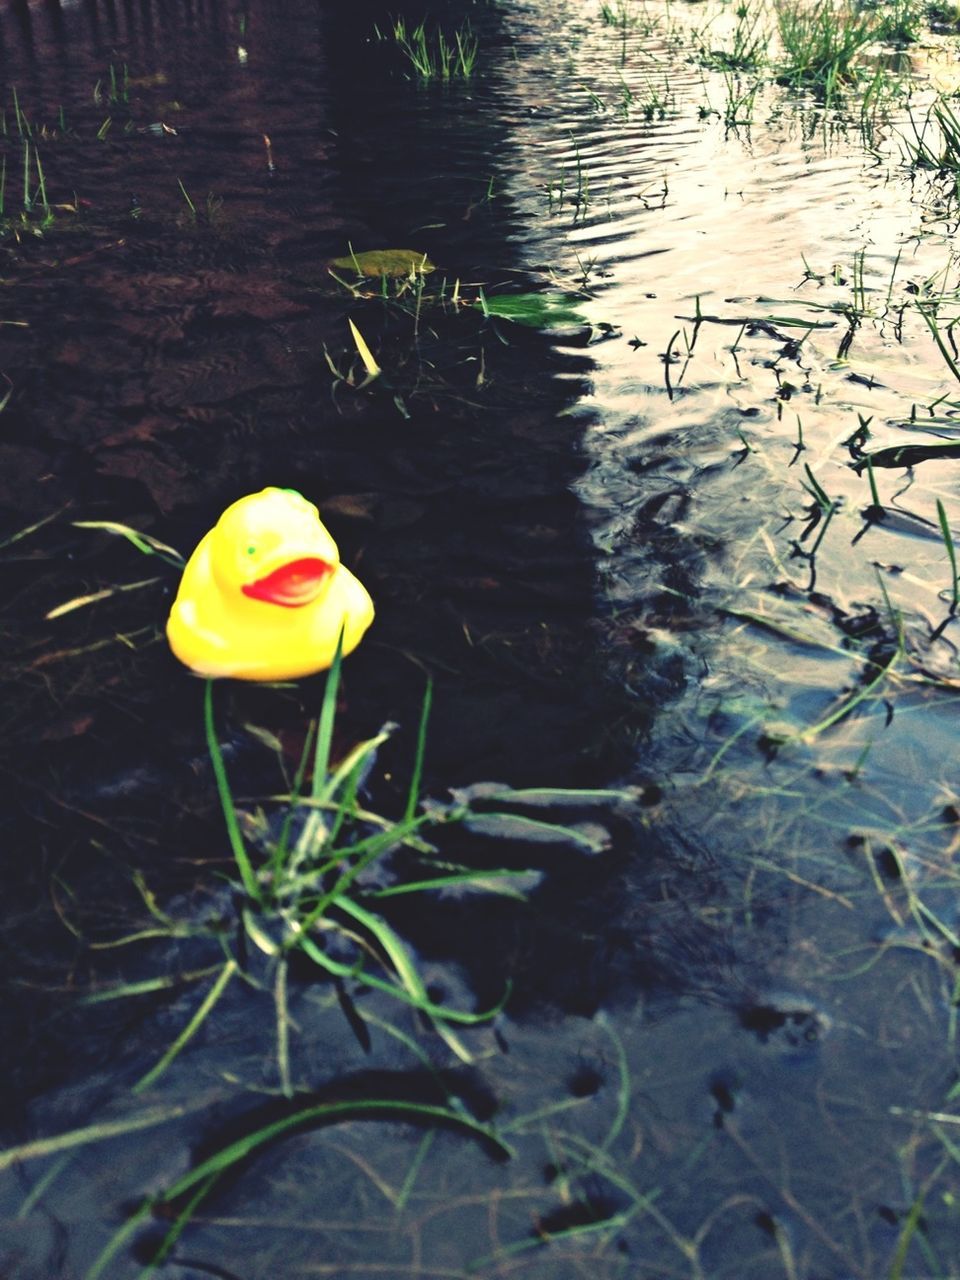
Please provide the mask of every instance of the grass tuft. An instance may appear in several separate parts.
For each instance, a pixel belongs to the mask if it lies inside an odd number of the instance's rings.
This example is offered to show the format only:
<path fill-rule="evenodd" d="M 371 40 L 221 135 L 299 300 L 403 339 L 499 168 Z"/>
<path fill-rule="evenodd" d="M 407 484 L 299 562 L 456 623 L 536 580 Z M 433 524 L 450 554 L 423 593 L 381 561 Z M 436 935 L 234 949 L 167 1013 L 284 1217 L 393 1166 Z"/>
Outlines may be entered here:
<path fill-rule="evenodd" d="M 853 4 L 822 0 L 811 5 L 800 0 L 776 0 L 775 13 L 783 54 L 777 77 L 781 83 L 813 89 L 829 100 L 844 86 L 854 84 L 858 78 L 857 59 L 865 47 L 884 37 L 884 20 L 875 14 L 856 8 Z"/>
<path fill-rule="evenodd" d="M 456 79 L 470 79 L 474 71 L 478 54 L 478 41 L 467 21 L 455 31 L 451 41 L 441 29 L 431 33 L 427 31 L 425 19 L 413 28 L 408 28 L 405 18 L 399 17 L 394 21 L 393 34 L 394 40 L 405 56 L 417 79 L 423 82 L 439 80 L 446 83 Z"/>

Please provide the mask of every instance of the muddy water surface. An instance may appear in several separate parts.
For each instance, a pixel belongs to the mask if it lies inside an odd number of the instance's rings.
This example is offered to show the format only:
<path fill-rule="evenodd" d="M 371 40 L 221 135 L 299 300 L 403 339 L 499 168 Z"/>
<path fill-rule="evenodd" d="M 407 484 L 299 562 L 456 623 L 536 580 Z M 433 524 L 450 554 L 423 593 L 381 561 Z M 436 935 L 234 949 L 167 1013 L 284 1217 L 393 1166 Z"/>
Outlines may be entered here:
<path fill-rule="evenodd" d="M 504 3 L 443 9 L 448 31 L 470 16 L 481 52 L 470 81 L 418 86 L 378 5 L 13 5 L 2 17 L 5 179 L 2 470 L 5 668 L 5 1136 L 3 1270 L 12 1277 L 138 1276 L 178 1216 L 161 1271 L 173 1276 L 379 1276 L 948 1277 L 960 1253 L 952 1089 L 956 1083 L 955 636 L 946 525 L 956 523 L 954 377 L 917 300 L 945 327 L 955 311 L 951 188 L 902 165 L 900 136 L 926 109 L 925 67 L 951 61 L 949 38 L 913 58 L 913 90 L 868 113 L 769 84 L 731 111 L 731 84 L 695 56 L 730 35 L 724 13 L 637 6 L 621 29 L 595 6 Z M 150 1086 L 131 1092 L 195 1014 L 235 933 L 238 905 L 202 732 L 200 686 L 169 657 L 161 632 L 177 569 L 79 521 L 119 521 L 187 552 L 225 504 L 267 483 L 297 487 L 314 500 L 378 603 L 377 626 L 346 668 L 340 719 L 345 740 L 400 722 L 370 784 L 371 802 L 399 806 L 426 673 L 436 681 L 426 772 L 431 795 L 478 782 L 631 788 L 632 803 L 572 813 L 609 833 L 605 852 L 462 835 L 452 852 L 469 865 L 536 869 L 540 884 L 527 903 L 491 896 L 397 898 L 389 917 L 418 953 L 435 999 L 502 1013 L 463 1034 L 473 1065 L 383 993 L 289 975 L 291 1100 L 282 1097 L 271 965 L 253 950 L 200 1032 Z M 217 711 L 232 779 L 245 798 L 282 790 L 323 692 L 320 679 L 288 689 L 218 689 Z M 377 1116 L 293 1130 L 232 1169 L 194 1211 L 176 1198 L 117 1235 L 135 1209 L 233 1141 L 300 1108 L 373 1099 L 439 1106 L 491 1127 L 510 1155 L 465 1130 Z M 329 263 L 352 249 L 417 248 L 437 266 L 419 287 L 365 281 Z M 499 297 L 536 292 L 563 314 L 536 328 L 497 315 Z M 360 327 L 385 372 L 367 387 L 346 318 Z M 31 1147 L 86 1127 L 92 1141 Z"/>

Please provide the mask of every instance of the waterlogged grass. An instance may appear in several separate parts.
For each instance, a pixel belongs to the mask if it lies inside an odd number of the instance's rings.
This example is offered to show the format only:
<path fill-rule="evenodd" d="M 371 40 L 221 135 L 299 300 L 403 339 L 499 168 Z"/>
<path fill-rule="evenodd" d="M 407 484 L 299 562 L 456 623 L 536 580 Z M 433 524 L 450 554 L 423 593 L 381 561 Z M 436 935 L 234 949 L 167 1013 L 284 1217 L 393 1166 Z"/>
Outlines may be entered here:
<path fill-rule="evenodd" d="M 367 810 L 361 799 L 362 783 L 390 732 L 389 728 L 356 746 L 338 764 L 331 761 L 334 712 L 340 671 L 339 655 L 329 675 L 319 721 L 308 738 L 290 796 L 279 798 L 283 807 L 274 824 L 260 823 L 255 846 L 247 842 L 232 794 L 214 723 L 213 682 L 206 682 L 203 723 L 241 896 L 240 923 L 249 945 L 264 954 L 278 975 L 274 988 L 278 1072 L 284 1094 L 292 1095 L 284 978 L 291 955 L 301 953 L 331 980 L 373 988 L 416 1010 L 461 1061 L 469 1063 L 473 1057 L 454 1027 L 470 1027 L 489 1020 L 500 1006 L 476 1013 L 433 1002 L 410 949 L 376 908 L 378 892 L 361 889 L 362 877 L 373 865 L 404 848 L 413 849 L 428 865 L 435 852 L 426 835 L 443 826 L 471 820 L 471 804 L 421 806 L 419 792 L 430 698 L 425 699 L 406 803 L 402 814 L 391 820 Z M 152 1086 L 190 1042 L 242 967 L 241 954 L 230 951 L 195 1014 L 154 1066 L 134 1085 L 135 1093 Z M 486 891 L 499 881 L 506 892 L 525 872 L 478 872 L 438 859 L 433 872 L 401 890 L 409 893 L 474 883 Z M 549 822 L 537 824 L 552 840 L 578 843 L 577 830 Z M 488 823 L 499 816 L 485 796 L 483 819 Z M 522 819 L 512 816 L 509 829 L 515 833 Z"/>
<path fill-rule="evenodd" d="M 478 56 L 478 41 L 468 21 L 456 29 L 451 39 L 440 29 L 428 30 L 426 18 L 414 27 L 409 27 L 402 16 L 395 20 L 392 35 L 397 46 L 404 55 L 417 80 L 421 82 L 439 81 L 447 83 L 453 80 L 469 80 L 473 74 Z"/>
<path fill-rule="evenodd" d="M 905 163 L 911 167 L 956 175 L 960 181 L 960 119 L 955 106 L 949 99 L 941 98 L 928 109 L 922 123 L 918 124 L 912 113 L 909 117 L 909 132 L 900 132 L 901 149 Z"/>
<path fill-rule="evenodd" d="M 502 1133 L 476 1119 L 455 1096 L 436 1102 L 379 1095 L 328 1100 L 306 1093 L 297 1064 L 297 1027 L 288 1005 L 293 961 L 302 981 L 304 961 L 332 988 L 357 1038 L 369 1037 L 367 1022 L 404 1043 L 434 1075 L 439 1051 L 468 1066 L 475 1058 L 467 1037 L 501 1009 L 510 989 L 493 1007 L 476 1010 L 432 998 L 415 953 L 386 918 L 385 907 L 401 895 L 420 895 L 428 912 L 443 892 L 501 894 L 521 901 L 541 877 L 524 869 L 463 866 L 439 851 L 433 841 L 461 824 L 486 837 L 560 845 L 592 855 L 604 850 L 607 838 L 591 823 L 585 829 L 550 820 L 559 807 L 611 806 L 634 798 L 629 791 L 512 790 L 489 785 L 457 791 L 448 803 L 428 802 L 421 793 L 431 695 L 427 687 L 406 789 L 392 817 L 374 811 L 367 800 L 367 784 L 392 725 L 338 757 L 334 748 L 334 724 L 341 669 L 339 652 L 327 679 L 318 719 L 309 731 L 288 791 L 262 800 L 255 810 L 241 807 L 235 798 L 216 723 L 216 685 L 208 680 L 203 687 L 204 731 L 234 870 L 214 920 L 178 919 L 160 906 L 142 874 L 135 877 L 150 922 L 130 935 L 92 945 L 94 951 L 203 943 L 215 962 L 100 987 L 81 998 L 90 1008 L 178 990 L 191 1011 L 155 1061 L 130 1086 L 130 1098 L 144 1101 L 129 1112 L 0 1152 L 0 1169 L 36 1160 L 55 1160 L 30 1195 L 32 1207 L 74 1152 L 184 1118 L 191 1103 L 152 1104 L 172 1067 L 192 1051 L 201 1032 L 212 1033 L 224 1002 L 240 983 L 266 1005 L 261 1021 L 273 1031 L 275 1073 L 271 1092 L 283 1099 L 280 1113 L 225 1142 L 128 1214 L 84 1275 L 89 1280 L 111 1274 L 134 1237 L 158 1217 L 168 1225 L 144 1262 L 148 1271 L 162 1262 L 225 1175 L 287 1135 L 347 1120 L 407 1122 L 429 1131 L 440 1127 L 472 1139 L 500 1160 L 512 1156 L 511 1135 L 524 1127 L 516 1118 Z M 183 562 L 173 547 L 121 523 L 97 521 L 80 526 L 121 538 L 139 551 L 176 568 Z M 388 998 L 376 1007 L 401 1014 L 395 1026 L 355 997 L 372 991 Z M 412 1011 L 420 1035 L 403 1029 Z M 423 1035 L 437 1040 L 428 1051 L 417 1042 Z"/>
<path fill-rule="evenodd" d="M 704 65 L 723 71 L 750 71 L 759 69 L 767 63 L 770 57 L 771 21 L 766 5 L 743 3 L 737 7 L 735 24 L 729 38 L 717 41 L 712 26 L 695 31 L 694 36 L 700 59 Z"/>
<path fill-rule="evenodd" d="M 510 839 L 548 840 L 598 852 L 597 832 L 515 815 L 510 809 L 613 804 L 632 797 L 623 792 L 521 791 L 483 787 L 458 792 L 451 804 L 425 804 L 419 795 L 431 694 L 424 701 L 406 799 L 394 818 L 381 817 L 363 804 L 364 781 L 389 730 L 356 745 L 337 761 L 333 753 L 333 726 L 340 672 L 339 654 L 330 673 L 317 724 L 309 735 L 288 795 L 276 797 L 273 811 L 240 812 L 234 799 L 215 724 L 213 683 L 203 687 L 205 732 L 234 865 L 236 929 L 219 920 L 208 939 L 224 950 L 223 962 L 197 970 L 104 987 L 83 999 L 90 1006 L 181 988 L 202 990 L 183 1026 L 148 1071 L 132 1084 L 129 1111 L 0 1151 L 0 1170 L 50 1160 L 20 1212 L 26 1218 L 77 1153 L 179 1121 L 205 1109 L 206 1101 L 151 1102 L 170 1067 L 192 1048 L 201 1029 L 214 1034 L 221 1002 L 240 981 L 273 1008 L 261 1020 L 274 1028 L 276 1077 L 269 1119 L 252 1110 L 249 1125 L 209 1148 L 185 1171 L 129 1208 L 83 1276 L 87 1280 L 113 1275 L 137 1236 L 160 1221 L 164 1226 L 146 1233 L 138 1251 L 144 1275 L 161 1265 L 222 1181 L 286 1137 L 345 1122 L 408 1124 L 429 1134 L 439 1129 L 475 1142 L 485 1156 L 501 1161 L 513 1159 L 515 1139 L 539 1133 L 548 1113 L 514 1117 L 500 1127 L 477 1118 L 437 1072 L 437 1049 L 420 1047 L 422 1034 L 436 1033 L 456 1062 L 474 1062 L 465 1034 L 491 1018 L 502 1005 L 476 1012 L 432 1000 L 414 954 L 378 907 L 400 893 L 424 895 L 424 912 L 433 909 L 438 891 L 501 893 L 520 899 L 540 877 L 512 869 L 472 870 L 439 856 L 426 836 L 476 816 L 479 828 L 501 819 Z M 334 985 L 355 1035 L 368 1038 L 367 1025 L 395 1038 L 418 1057 L 444 1100 L 371 1092 L 354 1098 L 323 1097 L 305 1088 L 296 1069 L 296 1024 L 287 1005 L 290 964 L 299 955 Z M 605 1141 L 595 1147 L 569 1135 L 565 1178 L 573 1186 L 597 1177 L 622 1178 L 607 1150 L 624 1125 L 629 1101 L 629 1080 L 623 1051 L 616 1048 L 621 1080 L 618 1105 Z M 152 924 L 103 946 L 127 948 L 204 937 L 204 922 L 178 921 L 163 911 L 140 876 L 138 884 Z M 420 879 L 377 878 L 375 889 L 360 883 L 364 873 L 403 848 L 417 853 Z M 354 996 L 373 989 L 417 1015 L 419 1035 L 381 1018 Z M 636 1189 L 627 1221 L 647 1206 L 647 1196 Z M 615 1229 L 618 1219 L 594 1224 L 589 1230 Z M 555 1105 L 558 1114 L 570 1108 L 570 1100 Z M 536 1239 L 514 1246 L 526 1250 Z"/>
<path fill-rule="evenodd" d="M 819 89 L 829 97 L 846 84 L 854 83 L 859 77 L 858 58 L 867 46 L 884 38 L 886 27 L 883 18 L 849 4 L 840 4 L 825 0 L 810 4 L 789 0 L 775 4 L 776 23 L 784 55 L 777 68 L 777 77 L 782 83 Z"/>
<path fill-rule="evenodd" d="M 13 90 L 13 130 L 9 127 L 5 111 L 2 120 L 2 134 L 5 140 L 15 136 L 19 144 L 20 154 L 4 149 L 0 158 L 0 236 L 10 236 L 17 240 L 24 235 L 41 236 L 55 221 L 54 210 L 48 197 L 46 179 L 39 144 L 40 137 L 50 138 L 50 130 L 34 128 L 21 108 L 18 96 Z"/>

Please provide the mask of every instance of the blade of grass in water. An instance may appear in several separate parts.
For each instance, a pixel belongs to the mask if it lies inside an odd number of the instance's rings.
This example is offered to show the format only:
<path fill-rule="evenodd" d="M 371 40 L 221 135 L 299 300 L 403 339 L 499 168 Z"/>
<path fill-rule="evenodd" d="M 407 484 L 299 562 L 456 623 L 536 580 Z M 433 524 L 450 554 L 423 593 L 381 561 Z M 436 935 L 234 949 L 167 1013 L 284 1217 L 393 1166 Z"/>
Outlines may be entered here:
<path fill-rule="evenodd" d="M 124 537 L 144 554 L 158 556 L 175 567 L 182 568 L 185 562 L 182 556 L 173 548 L 152 537 L 117 522 L 105 521 L 74 521 L 74 527 L 100 530 Z"/>
<path fill-rule="evenodd" d="M 14 534 L 0 541 L 0 550 L 5 548 L 28 536 L 59 517 L 66 510 L 68 503 L 53 513 L 49 514 L 36 522 L 20 530 Z"/>
<path fill-rule="evenodd" d="M 502 1010 L 509 995 L 509 988 L 495 1007 L 478 1014 L 473 1014 L 436 1004 L 429 1000 L 425 1003 L 414 999 L 406 990 L 395 983 L 379 978 L 362 968 L 362 964 L 344 964 L 327 955 L 308 937 L 300 937 L 299 944 L 307 955 L 326 971 L 337 977 L 352 978 L 366 986 L 382 991 L 410 1005 L 431 1018 L 466 1025 L 476 1025 L 490 1020 Z"/>
<path fill-rule="evenodd" d="M 421 1009 L 432 1003 L 420 974 L 405 945 L 399 937 L 383 919 L 348 899 L 341 899 L 337 904 L 343 912 L 359 922 L 376 940 L 388 957 L 400 980 L 415 1006 Z M 441 1020 L 435 1024 L 437 1031 L 456 1055 L 468 1065 L 474 1060 L 468 1050 Z"/>
<path fill-rule="evenodd" d="M 426 734 L 432 702 L 432 681 L 428 680 L 424 696 L 419 725 L 415 757 L 411 780 L 404 817 L 404 821 L 409 821 L 413 818 L 418 804 L 426 740 Z"/>
<path fill-rule="evenodd" d="M 290 1023 L 287 1000 L 287 962 L 284 956 L 277 965 L 274 990 L 276 1017 L 277 1061 L 283 1097 L 291 1098 L 293 1094 L 290 1072 L 289 1055 L 289 1029 Z"/>
<path fill-rule="evenodd" d="M 512 1159 L 516 1153 L 494 1131 L 458 1111 L 443 1106 L 389 1099 L 375 1099 L 327 1103 L 306 1108 L 263 1127 L 237 1140 L 202 1162 L 175 1182 L 160 1196 L 146 1200 L 112 1238 L 85 1275 L 85 1280 L 96 1280 L 156 1206 L 172 1204 L 189 1192 L 196 1191 L 187 1208 L 193 1213 L 220 1175 L 235 1167 L 259 1149 L 291 1132 L 309 1125 L 349 1118 L 391 1118 L 442 1123 L 462 1131 L 497 1151 L 502 1159 Z M 179 1236 L 189 1219 L 186 1209 L 177 1217 L 175 1227 Z"/>
<path fill-rule="evenodd" d="M 209 678 L 205 680 L 204 717 L 206 739 L 231 848 L 246 892 L 254 901 L 261 902 L 261 892 L 241 834 L 220 748 L 216 735 L 213 717 L 213 681 Z"/>
<path fill-rule="evenodd" d="M 353 320 L 348 318 L 348 324 L 362 362 L 367 373 L 367 380 L 371 381 L 379 376 L 382 371 L 372 354 L 369 347 Z"/>
<path fill-rule="evenodd" d="M 166 976 L 106 988 L 89 994 L 81 998 L 80 1003 L 86 1005 L 99 1003 L 169 990 L 194 982 L 218 972 L 221 968 L 220 964 L 195 971 Z M 148 931 L 140 937 L 163 937 L 169 935 L 160 931 Z"/>
<path fill-rule="evenodd" d="M 960 584 L 958 584 L 958 573 L 955 546 L 944 506 L 941 500 L 937 499 L 937 507 L 939 523 L 950 562 L 952 582 L 951 593 L 951 613 L 955 613 L 960 602 Z"/>
<path fill-rule="evenodd" d="M 333 661 L 327 676 L 318 727 L 311 792 L 312 797 L 316 802 L 324 789 L 329 767 L 337 694 L 342 663 L 343 641 L 343 633 L 341 629 Z"/>
<path fill-rule="evenodd" d="M 475 886 L 478 890 L 521 899 L 525 898 L 524 887 L 540 881 L 540 873 L 527 870 L 494 869 L 482 871 L 468 871 L 412 882 L 406 882 L 377 890 L 373 896 L 378 899 L 410 893 L 442 890 L 459 886 Z M 518 887 L 513 887 L 510 881 L 518 881 Z"/>
<path fill-rule="evenodd" d="M 395 1116 L 417 1120 L 431 1120 L 449 1123 L 490 1144 L 505 1158 L 513 1158 L 515 1153 L 492 1129 L 471 1119 L 467 1115 L 447 1107 L 386 1098 L 358 1100 L 317 1104 L 280 1119 L 241 1138 L 213 1155 L 182 1177 L 169 1188 L 163 1197 L 164 1203 L 175 1200 L 213 1175 L 217 1175 L 231 1168 L 261 1147 L 289 1132 L 313 1123 L 349 1116 Z"/>
<path fill-rule="evenodd" d="M 112 597 L 121 593 L 134 591 L 157 584 L 164 580 L 158 576 L 153 578 L 132 583 L 122 584 L 102 589 L 96 592 L 73 598 L 66 602 L 52 609 L 43 616 L 49 622 L 76 610 Z"/>
<path fill-rule="evenodd" d="M 171 1107 L 153 1108 L 119 1120 L 102 1122 L 49 1137 L 35 1140 L 0 1152 L 0 1172 L 20 1162 L 46 1157 L 68 1150 L 107 1140 L 161 1124 L 188 1114 L 192 1108 L 185 1105 L 176 1105 Z"/>
<path fill-rule="evenodd" d="M 317 729 L 317 724 L 311 721 L 304 743 L 279 836 L 271 860 L 271 873 L 275 877 L 286 861 L 289 846 L 290 832 L 300 798 L 313 743 L 313 736 Z"/>
<path fill-rule="evenodd" d="M 218 1179 L 219 1174 L 214 1174 L 197 1188 L 166 1233 L 159 1246 L 149 1261 L 140 1271 L 140 1280 L 154 1273 L 157 1267 L 163 1264 L 202 1202 L 210 1192 Z"/>
<path fill-rule="evenodd" d="M 238 967 L 234 959 L 230 958 L 225 963 L 211 989 L 184 1029 L 151 1070 L 133 1085 L 132 1092 L 138 1094 L 150 1086 L 170 1065 L 197 1031 L 223 993 Z"/>
<path fill-rule="evenodd" d="M 820 721 L 795 735 L 799 740 L 809 744 L 817 736 L 843 719 L 858 705 L 871 697 L 882 684 L 893 672 L 905 652 L 905 643 L 901 625 L 898 634 L 898 642 L 896 650 L 885 664 L 877 668 L 877 675 L 859 690 L 841 702 L 839 706 Z"/>

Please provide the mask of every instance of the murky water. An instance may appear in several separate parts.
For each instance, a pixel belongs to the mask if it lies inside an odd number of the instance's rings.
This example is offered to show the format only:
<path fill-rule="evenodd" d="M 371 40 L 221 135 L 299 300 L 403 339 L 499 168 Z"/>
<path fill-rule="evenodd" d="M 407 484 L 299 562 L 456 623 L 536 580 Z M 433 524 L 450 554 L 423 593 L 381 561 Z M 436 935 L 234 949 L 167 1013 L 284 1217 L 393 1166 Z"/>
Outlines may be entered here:
<path fill-rule="evenodd" d="M 4 1067 L 9 1103 L 0 1270 L 9 1277 L 137 1276 L 167 1236 L 162 1273 L 178 1276 L 419 1276 L 920 1278 L 954 1276 L 960 1251 L 956 1138 L 956 633 L 945 525 L 955 528 L 955 202 L 949 183 L 906 168 L 901 143 L 953 56 L 950 35 L 911 55 L 903 93 L 868 109 L 723 76 L 694 55 L 729 38 L 731 16 L 699 6 L 628 5 L 629 24 L 605 21 L 600 5 L 503 2 L 443 9 L 449 32 L 470 16 L 480 47 L 470 80 L 418 86 L 379 6 L 90 3 L 11 6 L 0 25 L 4 93 L 3 438 L 6 838 Z M 200 687 L 169 656 L 161 632 L 177 571 L 81 521 L 118 521 L 187 551 L 229 500 L 267 483 L 297 487 L 314 500 L 378 604 L 377 626 L 345 669 L 341 731 L 352 738 L 401 722 L 370 786 L 388 807 L 404 786 L 426 672 L 436 680 L 427 762 L 430 794 L 480 781 L 636 788 L 634 804 L 573 813 L 610 829 L 606 853 L 455 836 L 451 855 L 472 865 L 537 869 L 543 880 L 529 902 L 497 897 L 397 897 L 388 917 L 417 950 L 435 1001 L 504 1011 L 462 1034 L 473 1065 L 386 994 L 289 975 L 291 1101 L 282 1096 L 271 965 L 250 954 L 200 1031 L 150 1086 L 131 1092 L 197 1012 L 236 929 L 230 862 L 203 738 Z M 323 680 L 290 688 L 217 690 L 228 768 L 249 813 L 293 771 Z M 438 265 L 420 289 L 337 283 L 327 268 L 351 249 L 414 247 Z M 250 1153 L 197 1204 L 162 1194 L 231 1143 L 283 1118 L 342 1103 L 353 1111 L 304 1123 Z M 497 316 L 498 298 L 532 291 L 581 318 L 545 333 Z M 360 327 L 385 372 L 366 388 L 346 318 Z M 146 1195 L 158 1205 L 117 1234 Z"/>

